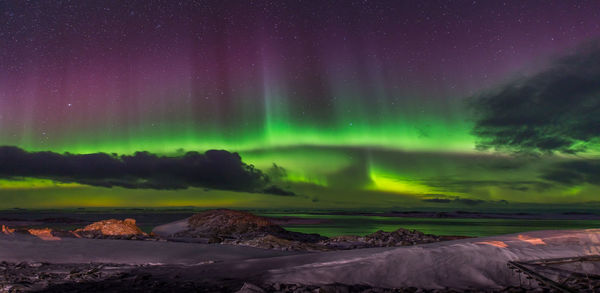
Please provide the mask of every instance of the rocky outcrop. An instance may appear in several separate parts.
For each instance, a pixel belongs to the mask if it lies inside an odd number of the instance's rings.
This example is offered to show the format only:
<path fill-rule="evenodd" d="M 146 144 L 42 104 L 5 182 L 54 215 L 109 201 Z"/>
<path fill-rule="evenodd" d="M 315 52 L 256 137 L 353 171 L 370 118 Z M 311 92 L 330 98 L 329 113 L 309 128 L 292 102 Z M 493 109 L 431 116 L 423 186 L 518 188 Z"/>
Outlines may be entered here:
<path fill-rule="evenodd" d="M 72 238 L 75 237 L 80 237 L 80 236 L 71 231 L 64 231 L 54 230 L 50 228 L 25 228 L 27 227 L 10 228 L 4 225 L 0 225 L 0 235 L 29 235 L 34 236 L 43 240 L 50 241 L 59 240 L 64 237 Z"/>
<path fill-rule="evenodd" d="M 149 236 L 136 225 L 136 221 L 132 219 L 119 220 L 115 219 L 110 219 L 93 223 L 81 229 L 78 229 L 72 232 L 84 238 L 100 238 L 123 239 L 135 239 L 148 237 Z"/>
<path fill-rule="evenodd" d="M 43 240 L 59 240 L 62 238 L 97 238 L 120 239 L 150 239 L 149 235 L 145 233 L 136 225 L 136 221 L 132 219 L 119 220 L 115 219 L 110 219 L 93 223 L 83 228 L 72 231 L 56 230 L 49 228 L 35 228 L 37 227 L 28 228 L 24 227 L 12 229 L 4 225 L 1 226 L 0 234 L 9 235 L 17 234 L 24 235 L 31 235 L 39 238 Z"/>
<path fill-rule="evenodd" d="M 187 219 L 160 226 L 152 230 L 160 233 L 149 235 L 143 232 L 136 224 L 134 219 L 119 220 L 115 219 L 104 220 L 87 225 L 83 228 L 72 231 L 63 231 L 46 228 L 30 228 L 12 229 L 6 226 L 1 226 L 0 234 L 29 234 L 44 240 L 58 240 L 67 237 L 106 239 L 155 240 L 169 240 L 189 242 L 216 243 L 246 246 L 268 249 L 291 251 L 314 251 L 341 250 L 380 247 L 405 246 L 457 239 L 462 237 L 448 237 L 425 234 L 417 230 L 400 229 L 390 232 L 379 231 L 365 236 L 340 236 L 329 238 L 315 234 L 308 234 L 289 231 L 276 224 L 268 218 L 255 215 L 249 212 L 223 209 L 205 211 L 194 215 Z"/>
<path fill-rule="evenodd" d="M 3 225 L 1 225 L 1 229 L 0 234 L 10 235 L 14 233 L 15 231 L 15 229 L 12 229 L 7 226 Z"/>
<path fill-rule="evenodd" d="M 305 242 L 294 240 L 283 239 L 272 235 L 267 235 L 265 236 L 259 237 L 252 239 L 243 239 L 225 240 L 221 243 L 228 244 L 254 247 L 258 248 L 279 250 L 288 251 L 324 251 L 329 249 L 318 243 Z"/>
<path fill-rule="evenodd" d="M 211 210 L 196 214 L 189 218 L 188 222 L 190 230 L 197 234 L 212 235 L 239 235 L 276 232 L 283 230 L 282 228 L 274 224 L 268 219 L 264 217 L 257 216 L 247 212 L 234 210 L 221 209 L 217 210 Z"/>
<path fill-rule="evenodd" d="M 254 215 L 248 212 L 223 209 L 211 210 L 199 213 L 189 218 L 187 222 L 187 229 L 174 233 L 171 237 L 180 238 L 201 238 L 206 239 L 210 243 L 255 243 L 260 239 L 272 242 L 285 241 L 296 241 L 310 243 L 315 243 L 327 238 L 316 234 L 307 234 L 288 231 L 273 223 L 267 218 Z"/>
<path fill-rule="evenodd" d="M 401 229 L 390 232 L 385 232 L 381 230 L 365 236 L 340 236 L 331 238 L 321 242 L 321 244 L 331 249 L 353 249 L 375 247 L 382 247 L 405 246 L 443 241 L 442 237 L 434 235 L 426 234 L 416 230 Z"/>
<path fill-rule="evenodd" d="M 40 229 L 28 229 L 27 232 L 31 235 L 35 236 L 43 240 L 48 241 L 53 241 L 60 240 L 61 238 L 53 234 L 53 230 L 49 228 L 42 228 Z"/>
<path fill-rule="evenodd" d="M 364 248 L 402 246 L 421 244 L 455 239 L 426 234 L 416 230 L 400 229 L 390 232 L 379 231 L 365 236 L 341 236 L 329 238 L 315 234 L 308 234 L 289 231 L 276 224 L 268 218 L 258 216 L 248 212 L 223 209 L 205 211 L 194 215 L 185 221 L 179 221 L 157 227 L 154 231 L 160 232 L 161 236 L 175 240 L 240 245 L 268 249 L 300 251 L 317 251 L 355 249 Z"/>
<path fill-rule="evenodd" d="M 443 237 L 427 234 L 415 230 L 400 229 L 390 232 L 379 231 L 365 236 L 356 236 L 352 235 L 327 238 L 316 243 L 306 242 L 299 240 L 287 240 L 271 235 L 249 239 L 239 239 L 222 241 L 222 243 L 247 246 L 268 249 L 295 251 L 316 251 L 343 250 L 367 248 L 383 247 L 406 246 L 437 242 L 445 240 L 450 240 Z"/>

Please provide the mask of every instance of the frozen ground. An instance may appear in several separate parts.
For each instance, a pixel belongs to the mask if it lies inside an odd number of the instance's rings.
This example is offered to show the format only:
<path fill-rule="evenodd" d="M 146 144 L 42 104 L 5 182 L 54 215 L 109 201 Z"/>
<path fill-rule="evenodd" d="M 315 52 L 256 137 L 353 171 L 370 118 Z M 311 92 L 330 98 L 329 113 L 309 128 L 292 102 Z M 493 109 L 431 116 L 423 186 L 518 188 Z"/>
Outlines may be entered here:
<path fill-rule="evenodd" d="M 509 260 L 527 260 L 592 255 L 600 254 L 600 229 L 593 230 L 541 231 L 492 237 L 467 239 L 409 247 L 403 247 L 373 252 L 367 255 L 351 251 L 347 254 L 316 255 L 307 264 L 269 270 L 268 280 L 286 283 L 311 283 L 315 284 L 342 283 L 358 283 L 384 287 L 455 288 L 494 288 L 519 285 L 519 280 L 506 265 Z"/>
<path fill-rule="evenodd" d="M 271 283 L 327 284 L 335 283 L 362 284 L 381 287 L 458 288 L 498 288 L 519 285 L 519 279 L 506 265 L 509 260 L 525 260 L 579 256 L 600 254 L 600 229 L 586 230 L 538 231 L 519 234 L 467 239 L 408 247 L 366 249 L 317 253 L 292 253 L 222 245 L 149 241 L 82 239 L 67 239 L 48 241 L 21 236 L 0 236 L 0 261 L 20 262 L 80 263 L 99 262 L 121 264 L 163 264 L 166 266 L 154 266 L 143 269 L 147 272 L 167 278 L 176 275 L 183 280 L 236 278 Z"/>
<path fill-rule="evenodd" d="M 80 263 L 145 264 L 154 264 L 191 265 L 219 261 L 241 260 L 251 258 L 259 258 L 280 256 L 287 254 L 279 251 L 227 245 L 153 241 L 63 238 L 53 241 L 47 241 L 26 235 L 10 235 L 8 236 L 0 236 L 0 261 L 15 262 Z"/>

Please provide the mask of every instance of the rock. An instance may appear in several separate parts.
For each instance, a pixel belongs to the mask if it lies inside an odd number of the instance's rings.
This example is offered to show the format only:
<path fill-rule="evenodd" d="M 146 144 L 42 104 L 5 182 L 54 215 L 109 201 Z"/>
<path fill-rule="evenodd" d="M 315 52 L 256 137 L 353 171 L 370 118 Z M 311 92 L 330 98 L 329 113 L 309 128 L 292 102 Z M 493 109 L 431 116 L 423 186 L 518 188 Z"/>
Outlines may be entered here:
<path fill-rule="evenodd" d="M 3 225 L 1 225 L 1 233 L 3 234 L 10 235 L 14 233 L 15 231 L 15 229 L 12 229 L 7 226 Z"/>
<path fill-rule="evenodd" d="M 251 214 L 247 212 L 241 211 L 222 209 L 217 210 L 211 210 L 196 214 L 188 219 L 189 227 L 199 233 L 203 233 L 213 235 L 226 235 L 252 233 L 258 233 L 282 230 L 282 228 L 272 223 L 269 219 Z"/>
<path fill-rule="evenodd" d="M 243 285 L 237 292 L 238 293 L 265 293 L 265 291 L 261 288 L 253 284 L 245 282 Z"/>
<path fill-rule="evenodd" d="M 437 242 L 441 239 L 439 236 L 425 234 L 419 231 L 399 228 L 398 230 L 390 232 L 381 231 L 381 230 L 365 236 L 339 236 L 320 242 L 324 245 L 331 249 L 351 249 L 377 247 L 383 247 L 404 246 Z"/>
<path fill-rule="evenodd" d="M 400 229 L 391 232 L 379 231 L 363 236 L 341 236 L 329 238 L 315 234 L 310 234 L 288 231 L 267 218 L 254 215 L 248 212 L 223 209 L 205 211 L 194 215 L 185 221 L 179 221 L 157 227 L 153 231 L 161 236 L 166 237 L 192 242 L 233 244 L 267 249 L 304 251 L 344 250 L 377 247 L 384 247 L 403 246 L 436 242 L 447 239 L 438 236 L 426 234 L 416 230 Z"/>
<path fill-rule="evenodd" d="M 53 234 L 53 230 L 49 228 L 42 228 L 40 229 L 28 229 L 29 234 L 37 237 L 43 240 L 48 241 L 56 241 L 61 239 L 61 238 L 54 235 Z"/>
<path fill-rule="evenodd" d="M 56 240 L 63 238 L 99 238 L 130 239 L 134 240 L 143 239 L 147 239 L 150 237 L 135 225 L 135 219 L 126 219 L 122 221 L 114 219 L 109 219 L 93 223 L 81 229 L 78 229 L 74 231 L 54 230 L 50 228 L 22 228 L 12 229 L 3 225 L 1 226 L 0 235 L 3 234 L 9 235 L 14 234 L 31 235 L 47 241 Z"/>
<path fill-rule="evenodd" d="M 110 219 L 93 223 L 81 229 L 78 229 L 73 232 L 83 237 L 90 238 L 104 238 L 108 236 L 117 236 L 121 238 L 133 239 L 131 238 L 139 239 L 135 237 L 140 235 L 142 239 L 143 238 L 149 236 L 141 230 L 136 224 L 136 220 L 132 219 L 119 220 L 115 219 Z"/>
<path fill-rule="evenodd" d="M 125 218 L 127 219 L 123 220 L 123 223 L 128 225 L 135 226 L 136 224 L 136 220 L 131 218 Z"/>
<path fill-rule="evenodd" d="M 273 235 L 267 235 L 265 236 L 259 237 L 252 239 L 225 240 L 221 243 L 230 244 L 254 247 L 258 248 L 279 250 L 288 251 L 323 251 L 328 249 L 320 245 L 313 243 L 307 242 L 303 242 L 295 240 L 282 239 Z"/>
<path fill-rule="evenodd" d="M 288 231 L 277 225 L 272 222 L 267 218 L 254 215 L 248 212 L 224 209 L 210 210 L 200 213 L 194 215 L 188 219 L 187 229 L 173 234 L 174 237 L 191 238 L 202 238 L 206 239 L 208 243 L 218 243 L 243 242 L 247 240 L 259 239 L 269 235 L 279 239 L 293 241 L 314 243 L 328 238 L 315 234 L 307 234 Z M 265 240 L 278 242 L 271 238 L 266 238 Z"/>

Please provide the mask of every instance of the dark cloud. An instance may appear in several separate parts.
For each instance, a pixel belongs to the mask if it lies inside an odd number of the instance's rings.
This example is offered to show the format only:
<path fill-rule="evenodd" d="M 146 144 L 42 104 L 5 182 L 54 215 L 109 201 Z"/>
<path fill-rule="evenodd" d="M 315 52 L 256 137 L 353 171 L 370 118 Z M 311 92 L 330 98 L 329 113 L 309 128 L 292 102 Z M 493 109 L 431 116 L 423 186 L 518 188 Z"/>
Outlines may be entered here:
<path fill-rule="evenodd" d="M 479 139 L 477 145 L 479 149 L 491 149 L 530 153 L 550 153 L 554 152 L 573 153 L 585 151 L 587 143 L 599 141 L 600 133 L 600 44 L 596 42 L 580 49 L 574 54 L 557 59 L 550 67 L 533 76 L 508 83 L 492 92 L 486 93 L 471 101 L 478 116 L 473 132 Z"/>
<path fill-rule="evenodd" d="M 458 197 L 448 198 L 444 198 L 437 197 L 435 198 L 431 198 L 423 199 L 422 201 L 431 203 L 435 203 L 448 204 L 453 203 L 472 206 L 487 203 L 508 204 L 508 201 L 504 200 L 493 201 L 489 201 L 477 199 L 471 199 Z"/>
<path fill-rule="evenodd" d="M 486 202 L 487 201 L 476 199 L 468 199 L 458 198 L 454 200 L 454 202 L 466 205 L 478 205 Z"/>
<path fill-rule="evenodd" d="M 433 198 L 429 199 L 423 199 L 422 201 L 426 202 L 437 203 L 451 203 L 453 200 L 445 198 Z"/>
<path fill-rule="evenodd" d="M 527 191 L 531 189 L 539 190 L 544 190 L 550 187 L 550 185 L 541 181 L 531 180 L 464 180 L 449 178 L 436 178 L 424 181 L 425 184 L 431 187 L 463 193 L 470 193 L 474 190 L 479 188 L 496 187 L 514 190 L 517 191 Z"/>
<path fill-rule="evenodd" d="M 138 152 L 132 155 L 125 155 L 119 156 L 102 153 L 86 154 L 61 154 L 50 152 L 28 152 L 16 147 L 0 147 L 0 178 L 20 178 L 24 177 L 43 178 L 61 182 L 73 182 L 95 186 L 109 187 L 116 186 L 128 188 L 169 189 L 181 189 L 191 187 L 200 187 L 249 192 L 266 190 L 270 193 L 283 195 L 285 191 L 274 186 L 266 187 L 269 181 L 268 177 L 253 166 L 244 163 L 238 154 L 222 150 L 209 150 L 203 154 L 196 152 L 188 152 L 176 157 L 169 157 L 143 152 Z"/>
<path fill-rule="evenodd" d="M 600 160 L 577 160 L 575 161 L 570 161 L 556 164 L 542 175 L 543 179 L 564 185 L 573 186 L 587 183 L 595 185 L 600 185 Z"/>
<path fill-rule="evenodd" d="M 263 190 L 263 193 L 275 195 L 288 196 L 295 196 L 295 193 L 290 191 L 285 190 L 277 186 L 273 185 L 271 185 Z"/>

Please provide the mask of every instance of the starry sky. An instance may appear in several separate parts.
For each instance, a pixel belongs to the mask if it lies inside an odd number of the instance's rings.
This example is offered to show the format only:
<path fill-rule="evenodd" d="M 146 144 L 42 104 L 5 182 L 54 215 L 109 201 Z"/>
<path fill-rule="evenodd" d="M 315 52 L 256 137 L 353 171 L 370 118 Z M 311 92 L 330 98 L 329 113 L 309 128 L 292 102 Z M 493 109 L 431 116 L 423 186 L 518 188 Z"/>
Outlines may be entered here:
<path fill-rule="evenodd" d="M 0 207 L 143 206 L 218 206 L 269 208 L 352 208 L 519 209 L 540 205 L 585 208 L 595 203 L 600 187 L 600 51 L 600 3 L 596 1 L 139 1 L 64 1 L 0 1 L 0 146 Z M 231 180 L 214 179 L 213 172 Z"/>

